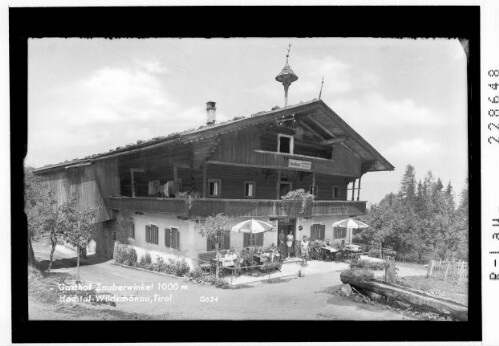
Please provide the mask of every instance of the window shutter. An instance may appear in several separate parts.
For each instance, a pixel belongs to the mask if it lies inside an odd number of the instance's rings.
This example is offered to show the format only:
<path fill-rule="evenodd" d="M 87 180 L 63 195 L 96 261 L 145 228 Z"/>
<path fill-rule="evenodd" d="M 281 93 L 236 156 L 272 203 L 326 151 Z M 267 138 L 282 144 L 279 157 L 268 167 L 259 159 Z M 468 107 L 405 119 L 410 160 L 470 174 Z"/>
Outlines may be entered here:
<path fill-rule="evenodd" d="M 325 225 L 321 225 L 320 228 L 320 240 L 324 241 L 325 239 Z"/>
<path fill-rule="evenodd" d="M 151 236 L 150 234 L 151 242 L 151 243 L 156 244 L 158 244 L 158 227 L 154 225 L 152 225 L 150 226 L 150 230 Z"/>
<path fill-rule="evenodd" d="M 208 239 L 207 237 L 207 251 L 213 251 L 214 249 L 214 244 L 209 237 Z"/>
<path fill-rule="evenodd" d="M 172 238 L 171 247 L 177 249 L 179 248 L 179 234 L 178 229 L 174 228 L 172 228 L 171 233 L 172 234 L 171 236 Z"/>
<path fill-rule="evenodd" d="M 178 229 L 175 229 L 177 237 L 176 240 L 176 249 L 180 249 L 180 233 Z"/>
<path fill-rule="evenodd" d="M 150 243 L 150 225 L 146 225 L 146 243 Z"/>
<path fill-rule="evenodd" d="M 167 247 L 171 247 L 171 230 L 168 228 L 166 228 L 165 231 L 165 246 Z"/>
<path fill-rule="evenodd" d="M 246 233 L 244 233 L 243 246 L 244 247 L 246 247 L 244 248 L 251 246 L 249 245 L 250 239 L 250 234 Z"/>
<path fill-rule="evenodd" d="M 263 233 L 257 233 L 256 236 L 256 245 L 259 246 L 263 246 Z"/>
<path fill-rule="evenodd" d="M 317 225 L 318 226 L 319 226 L 318 224 L 314 224 L 311 226 L 311 230 L 310 239 L 312 241 L 316 241 L 314 240 L 318 239 Z"/>

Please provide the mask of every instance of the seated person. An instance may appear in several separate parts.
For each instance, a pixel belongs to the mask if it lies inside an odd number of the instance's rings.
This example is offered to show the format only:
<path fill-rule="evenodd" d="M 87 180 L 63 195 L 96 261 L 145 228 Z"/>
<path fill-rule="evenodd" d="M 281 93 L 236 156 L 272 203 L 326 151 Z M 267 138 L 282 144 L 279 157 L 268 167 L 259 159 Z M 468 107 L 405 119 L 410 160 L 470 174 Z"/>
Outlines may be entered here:
<path fill-rule="evenodd" d="M 317 238 L 312 245 L 314 249 L 317 249 L 321 247 L 321 246 L 320 242 Z"/>
<path fill-rule="evenodd" d="M 244 248 L 241 254 L 241 257 L 243 261 L 242 266 L 250 266 L 251 264 L 251 251 L 249 247 L 245 249 Z"/>

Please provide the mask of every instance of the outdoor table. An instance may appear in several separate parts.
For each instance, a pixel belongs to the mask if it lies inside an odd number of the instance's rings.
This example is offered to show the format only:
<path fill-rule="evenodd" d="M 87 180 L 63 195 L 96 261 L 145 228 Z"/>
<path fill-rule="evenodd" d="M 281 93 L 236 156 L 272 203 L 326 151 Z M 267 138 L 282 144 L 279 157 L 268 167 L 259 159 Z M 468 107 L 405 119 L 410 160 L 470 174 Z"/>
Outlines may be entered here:
<path fill-rule="evenodd" d="M 324 245 L 324 246 L 321 247 L 321 249 L 324 249 L 326 258 L 325 258 L 326 260 L 331 259 L 329 260 L 334 260 L 336 255 L 340 250 L 336 248 L 329 246 Z"/>
<path fill-rule="evenodd" d="M 335 253 L 341 250 L 338 249 L 330 246 L 324 246 L 321 248 L 323 248 L 329 251 L 330 252 Z"/>
<path fill-rule="evenodd" d="M 219 259 L 220 264 L 224 267 L 233 267 L 237 259 L 237 255 L 228 255 L 224 256 L 220 256 Z M 215 259 L 214 259 L 215 261 L 217 260 Z"/>
<path fill-rule="evenodd" d="M 350 244 L 345 246 L 345 249 L 351 252 L 360 252 L 361 248 L 361 246 L 357 245 Z"/>
<path fill-rule="evenodd" d="M 268 261 L 272 258 L 272 254 L 270 253 L 263 253 L 259 254 L 254 254 L 254 258 L 260 262 L 261 263 L 267 262 Z M 280 257 L 280 254 L 276 253 L 274 254 L 274 258 L 279 257 Z"/>

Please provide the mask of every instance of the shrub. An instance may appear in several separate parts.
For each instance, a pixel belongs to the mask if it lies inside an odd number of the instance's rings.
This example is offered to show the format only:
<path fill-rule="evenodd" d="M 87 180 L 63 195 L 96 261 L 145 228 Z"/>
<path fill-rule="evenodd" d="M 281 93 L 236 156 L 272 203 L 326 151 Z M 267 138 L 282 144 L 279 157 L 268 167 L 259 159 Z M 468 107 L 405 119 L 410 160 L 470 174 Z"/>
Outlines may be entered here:
<path fill-rule="evenodd" d="M 115 246 L 113 257 L 116 262 L 131 266 L 133 266 L 137 265 L 137 254 L 134 248 L 128 245 L 119 243 L 117 242 Z"/>
<path fill-rule="evenodd" d="M 177 276 L 183 276 L 187 273 L 189 272 L 190 268 L 188 264 L 185 259 L 181 259 L 183 260 L 177 261 L 175 269 L 175 272 Z"/>
<path fill-rule="evenodd" d="M 278 262 L 265 262 L 260 268 L 261 271 L 264 272 L 273 272 L 281 269 L 282 263 Z"/>
<path fill-rule="evenodd" d="M 151 264 L 152 262 L 151 255 L 147 252 L 146 251 L 145 258 L 145 263 L 147 264 Z"/>
<path fill-rule="evenodd" d="M 203 276 L 203 280 L 204 282 L 215 286 L 219 288 L 225 288 L 229 287 L 229 286 L 228 282 L 224 279 L 217 278 L 215 274 L 209 274 Z"/>
<path fill-rule="evenodd" d="M 196 279 L 200 278 L 205 274 L 201 268 L 196 268 L 192 271 L 190 271 L 186 273 L 186 277 L 194 279 Z"/>
<path fill-rule="evenodd" d="M 188 264 L 185 259 L 178 260 L 170 258 L 166 261 L 160 256 L 156 256 L 156 261 L 153 263 L 147 263 L 147 253 L 145 258 L 141 258 L 140 266 L 147 269 L 172 275 L 179 276 L 183 276 L 189 272 L 190 268 Z"/>
<path fill-rule="evenodd" d="M 144 255 L 143 254 L 140 258 L 138 265 L 139 267 L 144 268 L 146 264 L 146 260 Z"/>

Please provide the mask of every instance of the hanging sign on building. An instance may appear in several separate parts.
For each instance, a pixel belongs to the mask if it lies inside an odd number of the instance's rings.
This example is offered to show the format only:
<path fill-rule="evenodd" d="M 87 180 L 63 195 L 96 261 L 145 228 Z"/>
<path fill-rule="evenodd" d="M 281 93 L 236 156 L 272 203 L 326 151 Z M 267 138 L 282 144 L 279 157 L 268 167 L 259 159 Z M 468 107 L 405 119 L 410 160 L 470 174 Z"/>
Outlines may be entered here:
<path fill-rule="evenodd" d="M 311 169 L 311 163 L 310 161 L 306 161 L 291 159 L 289 159 L 288 163 L 288 167 L 292 168 L 307 169 Z"/>

